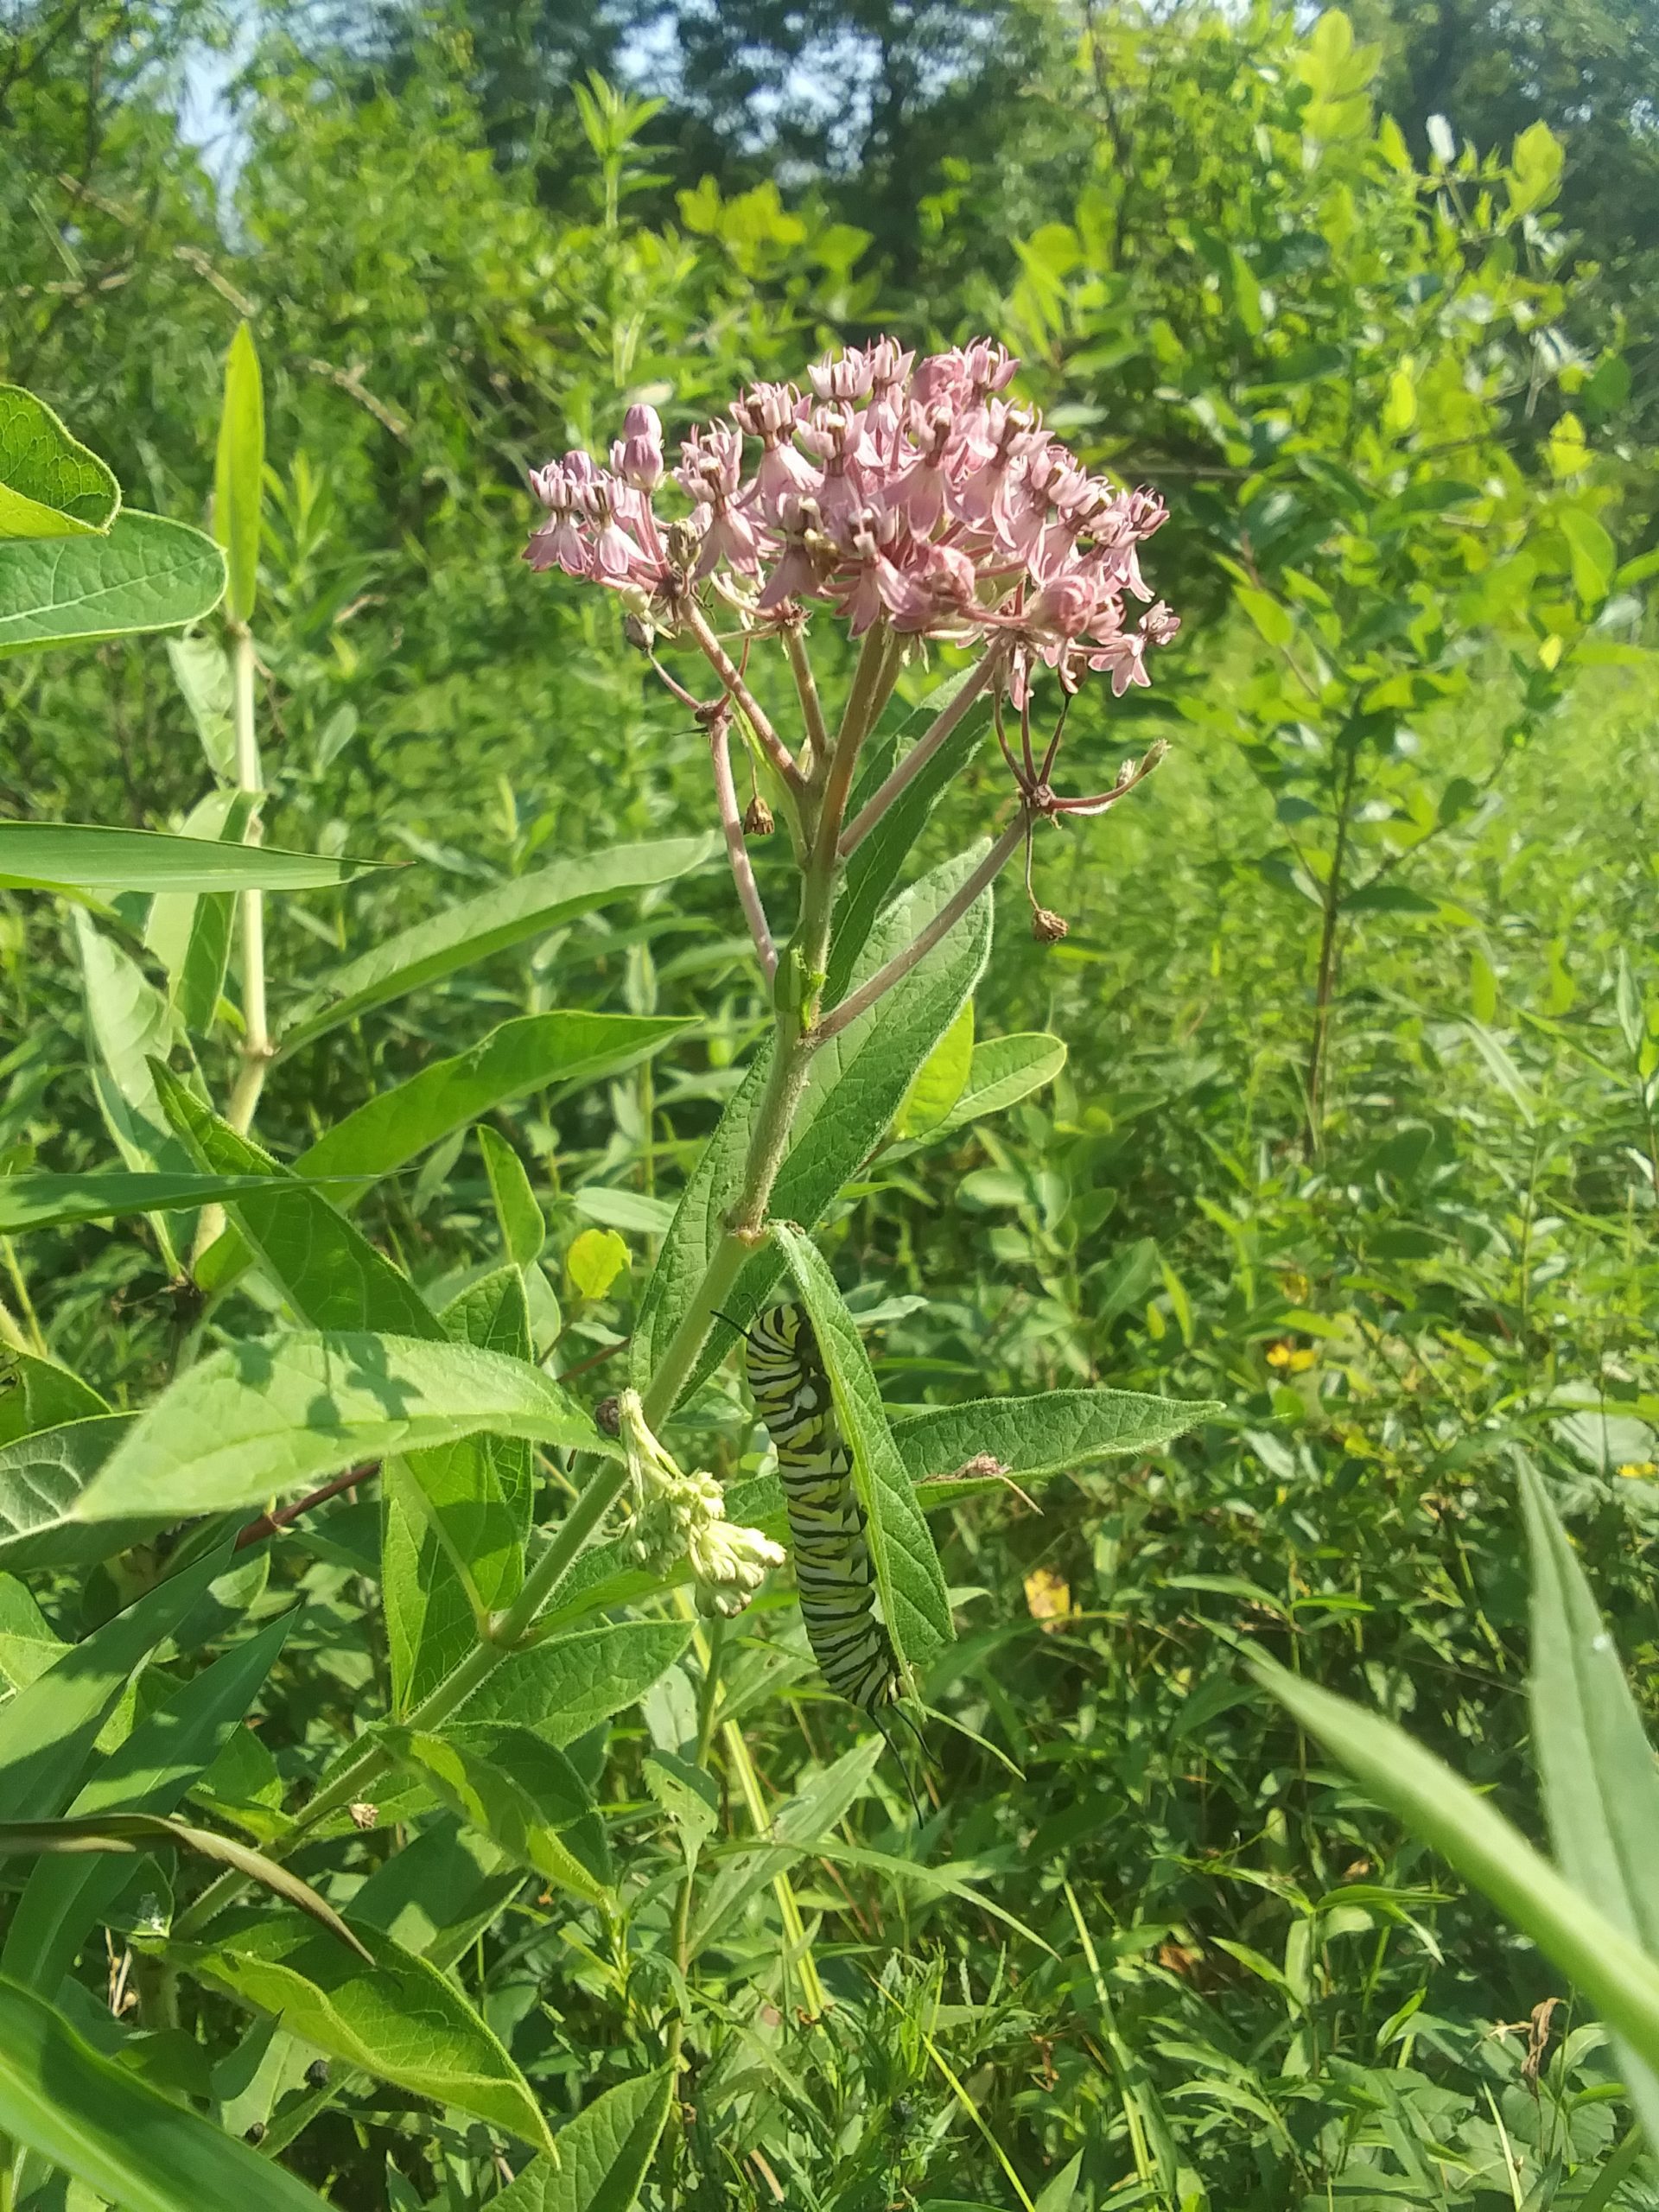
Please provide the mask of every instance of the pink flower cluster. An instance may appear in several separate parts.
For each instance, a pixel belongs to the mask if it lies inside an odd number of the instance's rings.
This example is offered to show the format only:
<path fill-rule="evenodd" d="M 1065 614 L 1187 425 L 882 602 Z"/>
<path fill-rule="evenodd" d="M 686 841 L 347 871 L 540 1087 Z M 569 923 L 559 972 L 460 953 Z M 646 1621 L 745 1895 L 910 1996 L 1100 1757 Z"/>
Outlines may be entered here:
<path fill-rule="evenodd" d="M 1137 549 L 1167 518 L 1162 499 L 1146 487 L 1128 492 L 1087 471 L 1030 409 L 1003 397 L 1019 365 L 1001 346 L 986 340 L 921 359 L 885 337 L 811 367 L 810 394 L 789 384 L 758 384 L 730 405 L 731 424 L 710 423 L 684 439 L 673 477 L 690 505 L 689 517 L 664 523 L 654 504 L 666 474 L 660 419 L 649 405 L 631 406 L 607 471 L 578 450 L 531 474 L 549 517 L 525 550 L 529 563 L 642 594 L 656 617 L 671 627 L 676 603 L 705 578 L 753 618 L 792 622 L 804 603 L 833 606 L 857 636 L 884 615 L 897 632 L 1003 645 L 1010 693 L 1022 702 L 1034 660 L 1053 667 L 1069 692 L 1086 669 L 1109 672 L 1115 694 L 1148 682 L 1144 654 L 1176 634 L 1178 620 L 1143 582 Z M 1147 606 L 1138 624 L 1125 625 L 1126 600 Z"/>

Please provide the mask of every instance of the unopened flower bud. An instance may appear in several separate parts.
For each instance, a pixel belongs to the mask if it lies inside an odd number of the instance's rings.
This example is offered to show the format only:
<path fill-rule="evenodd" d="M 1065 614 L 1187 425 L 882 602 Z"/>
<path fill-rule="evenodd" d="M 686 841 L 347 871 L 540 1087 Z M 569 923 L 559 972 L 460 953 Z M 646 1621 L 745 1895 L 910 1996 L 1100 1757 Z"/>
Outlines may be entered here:
<path fill-rule="evenodd" d="M 747 836 L 770 836 L 775 830 L 775 818 L 772 811 L 764 798 L 756 793 L 752 798 L 742 817 L 741 826 Z"/>
<path fill-rule="evenodd" d="M 1031 925 L 1033 938 L 1039 944 L 1052 945 L 1061 941 L 1069 934 L 1069 925 L 1065 918 L 1052 910 L 1040 906 L 1033 908 Z"/>

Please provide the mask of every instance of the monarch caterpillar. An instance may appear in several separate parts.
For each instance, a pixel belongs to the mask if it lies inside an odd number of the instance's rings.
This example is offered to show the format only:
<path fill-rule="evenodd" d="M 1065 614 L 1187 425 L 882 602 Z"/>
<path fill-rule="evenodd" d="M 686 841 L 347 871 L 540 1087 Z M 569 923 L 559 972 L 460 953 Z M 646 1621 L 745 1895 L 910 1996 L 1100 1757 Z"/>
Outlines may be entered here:
<path fill-rule="evenodd" d="M 747 1333 L 747 1372 L 756 1406 L 774 1446 L 787 1509 L 801 1611 L 810 1644 L 830 1688 L 869 1712 L 898 1695 L 900 1672 L 890 1635 L 874 1612 L 874 1581 L 862 1510 L 852 1480 L 850 1457 L 836 1415 L 830 1387 L 812 1323 L 798 1308 L 780 1304 L 764 1313 Z"/>

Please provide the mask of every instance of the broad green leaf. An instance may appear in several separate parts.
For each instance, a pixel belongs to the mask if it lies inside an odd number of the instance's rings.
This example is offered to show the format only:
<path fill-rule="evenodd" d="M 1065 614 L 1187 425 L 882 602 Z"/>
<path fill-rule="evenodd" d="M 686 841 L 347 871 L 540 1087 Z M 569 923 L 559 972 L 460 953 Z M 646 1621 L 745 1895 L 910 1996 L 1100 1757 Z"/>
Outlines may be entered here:
<path fill-rule="evenodd" d="M 272 1178 L 266 1174 L 204 1174 L 193 1172 L 141 1173 L 97 1171 L 78 1175 L 27 1172 L 0 1179 L 0 1234 L 14 1235 L 43 1228 L 125 1217 L 139 1213 L 194 1211 L 212 1203 L 269 1193 Z M 4 1434 L 3 1413 L 0 1411 L 0 1434 Z"/>
<path fill-rule="evenodd" d="M 988 894 L 900 983 L 816 1054 L 770 1205 L 772 1214 L 810 1229 L 884 1135 L 913 1077 L 956 1018 L 982 971 L 989 950 L 992 911 Z M 690 1179 L 639 1312 L 631 1348 L 631 1375 L 636 1388 L 647 1388 L 723 1235 L 725 1220 L 741 1192 L 754 1117 L 767 1080 L 772 1050 L 770 1039 L 758 1052 Z M 855 987 L 913 940 L 982 857 L 978 849 L 932 871 L 887 910 L 854 970 Z M 744 1327 L 766 1302 L 783 1264 L 779 1252 L 767 1247 L 748 1262 L 721 1305 L 730 1320 L 718 1320 L 682 1395 L 713 1372 Z"/>
<path fill-rule="evenodd" d="M 1141 1394 L 1103 1389 L 1058 1391 L 1027 1397 L 977 1400 L 925 1411 L 894 1421 L 892 1430 L 899 1457 L 912 1483 L 928 1485 L 918 1497 L 925 1503 L 935 1483 L 960 1495 L 995 1486 L 998 1474 L 969 1475 L 968 1465 L 987 1455 L 999 1463 L 1001 1471 L 1023 1484 L 1107 1457 L 1155 1452 L 1181 1433 L 1223 1413 L 1221 1402 L 1173 1401 Z"/>
<path fill-rule="evenodd" d="M 443 1968 L 460 1957 L 524 1885 L 524 1869 L 480 1832 L 466 1827 L 454 1816 L 447 1814 L 434 1819 L 377 1867 L 353 1898 L 351 1909 L 354 1926 L 379 1928 L 402 1946 Z M 386 1788 L 402 1788 L 404 1777 L 397 1775 Z"/>
<path fill-rule="evenodd" d="M 375 863 L 225 843 L 192 836 L 70 823 L 0 821 L 0 887 L 69 892 L 215 893 L 252 887 L 293 891 L 333 886 L 349 880 Z"/>
<path fill-rule="evenodd" d="M 264 416 L 261 368 L 250 325 L 239 323 L 228 352 L 216 454 L 213 518 L 214 537 L 227 556 L 227 609 L 233 620 L 245 624 L 251 619 L 256 601 L 264 461 Z"/>
<path fill-rule="evenodd" d="M 26 1688 L 60 1656 L 66 1646 L 64 1641 L 48 1624 L 28 1587 L 14 1575 L 0 1573 L 0 1675 L 8 1691 Z"/>
<path fill-rule="evenodd" d="M 189 1170 L 189 1154 L 171 1132 L 155 1084 L 154 1065 L 167 1058 L 176 1039 L 174 1020 L 167 1003 L 127 954 L 95 928 L 84 912 L 76 908 L 73 919 L 81 965 L 89 1060 L 100 1109 L 118 1147 L 130 1168 L 139 1172 Z"/>
<path fill-rule="evenodd" d="M 546 1239 L 546 1224 L 527 1173 L 516 1151 L 496 1130 L 481 1124 L 476 1133 L 509 1260 L 519 1268 L 530 1267 L 537 1260 Z"/>
<path fill-rule="evenodd" d="M 719 848 L 716 838 L 700 836 L 615 847 L 604 853 L 569 860 L 501 886 L 408 929 L 325 976 L 289 1014 L 281 1050 L 289 1054 L 362 1014 L 632 892 L 672 880 L 705 865 Z"/>
<path fill-rule="evenodd" d="M 1281 649 L 1290 644 L 1294 633 L 1294 620 L 1289 611 L 1268 593 L 1252 587 L 1237 585 L 1235 589 L 1236 598 L 1253 625 L 1268 645 Z"/>
<path fill-rule="evenodd" d="M 381 1587 L 391 1665 L 394 1713 L 408 1712 L 467 1654 L 476 1642 L 478 1615 L 509 1604 L 522 1586 L 524 1543 L 531 1522 L 534 1479 L 529 1445 L 517 1439 L 478 1435 L 386 1462 Z M 486 1277 L 446 1310 L 442 1324 L 449 1338 L 527 1362 L 531 1357 L 529 1318 L 521 1272 L 512 1266 Z"/>
<path fill-rule="evenodd" d="M 1614 1646 L 1581 1567 L 1535 1469 L 1522 1460 L 1519 1478 L 1532 1564 L 1532 1643 L 1529 1679 L 1534 1750 L 1552 1844 L 1564 1874 L 1627 1937 L 1659 1960 L 1659 1866 L 1654 1849 L 1659 1833 L 1659 1770 Z M 1659 2125 L 1659 2077 L 1627 2056 L 1623 2071 L 1647 2126 Z"/>
<path fill-rule="evenodd" d="M 0 1347 L 0 1446 L 45 1428 L 105 1414 L 110 1410 L 102 1396 L 70 1371 L 54 1362 L 22 1351 Z M 10 1224 L 0 1211 L 0 1233 L 10 1233 Z M 0 1198 L 10 1192 L 10 1179 L 0 1180 Z"/>
<path fill-rule="evenodd" d="M 1597 607 L 1607 597 L 1618 565 L 1617 544 L 1603 524 L 1585 507 L 1567 506 L 1559 515 L 1560 526 L 1567 541 L 1573 587 L 1580 601 Z"/>
<path fill-rule="evenodd" d="M 837 906 L 825 990 L 830 1003 L 842 996 L 886 901 L 893 895 L 905 863 L 944 790 L 978 751 L 989 717 L 988 697 L 982 696 L 973 702 L 956 728 L 862 840 L 848 861 Z M 898 734 L 906 755 L 916 742 L 925 740 L 939 715 L 981 672 L 969 669 L 942 685 L 908 717 Z M 861 778 L 848 811 L 851 820 L 886 775 L 886 748 L 872 754 L 868 775 Z"/>
<path fill-rule="evenodd" d="M 211 1942 L 169 1946 L 168 1957 L 219 1984 L 244 2002 L 281 2016 L 286 2030 L 339 2061 L 501 2127 L 542 2151 L 551 2149 L 551 2138 L 532 2091 L 504 2048 L 454 1983 L 425 1959 L 411 1955 L 372 1925 L 356 1929 L 375 1961 L 370 1967 L 302 1917 L 287 1914 L 226 1915 L 213 1924 Z"/>
<path fill-rule="evenodd" d="M 232 936 L 234 901 L 230 893 L 166 893 L 155 896 L 144 928 L 144 944 L 168 970 L 170 999 L 184 1027 L 204 1033 L 213 1024 L 222 991 Z M 220 841 L 239 849 L 257 796 L 244 791 L 217 790 L 208 794 L 185 820 L 182 835 L 204 840 Z"/>
<path fill-rule="evenodd" d="M 321 2212 L 325 2201 L 270 2160 L 175 2101 L 149 2087 L 129 2069 L 98 2054 L 61 2016 L 35 1993 L 0 1978 L 0 2131 L 67 2171 L 124 2212 L 206 2212 L 206 2207 L 237 2207 L 239 2212 Z"/>
<path fill-rule="evenodd" d="M 1647 1953 L 1536 1851 L 1516 1828 L 1451 1769 L 1395 1724 L 1263 1659 L 1252 1662 L 1256 1679 L 1357 1778 L 1370 1797 L 1440 1853 L 1543 1952 L 1650 2070 L 1659 2071 L 1659 1961 Z"/>
<path fill-rule="evenodd" d="M 263 1192 L 245 1192 L 228 1202 L 238 1230 L 301 1319 L 319 1330 L 375 1327 L 404 1337 L 439 1336 L 441 1325 L 408 1278 L 381 1255 L 316 1191 L 301 1183 L 196 1098 L 158 1062 L 151 1071 L 162 1109 L 205 1174 L 269 1179 Z"/>
<path fill-rule="evenodd" d="M 664 2068 L 607 2090 L 561 2129 L 556 2136 L 557 2163 L 543 2158 L 534 2161 L 493 2203 L 492 2212 L 632 2212 L 653 2158 L 671 2107 L 674 2081 L 672 2071 Z"/>
<path fill-rule="evenodd" d="M 78 1501 L 73 1517 L 87 1522 L 156 1514 L 171 1517 L 241 1509 L 315 1485 L 360 1463 L 486 1432 L 615 1458 L 620 1450 L 553 1381 L 532 1365 L 472 1347 L 388 1335 L 347 1332 L 296 1333 L 227 1344 L 192 1366 L 145 1409 Z"/>
<path fill-rule="evenodd" d="M 233 783 L 236 777 L 233 672 L 228 654 L 218 637 L 194 633 L 168 640 L 166 650 L 177 683 L 195 727 L 209 767 L 222 783 Z"/>
<path fill-rule="evenodd" d="M 498 1666 L 460 1709 L 456 1719 L 468 1729 L 490 1721 L 528 1728 L 557 1746 L 569 1745 L 606 1719 L 635 1702 L 681 1656 L 690 1641 L 690 1628 L 678 1621 L 628 1621 L 560 1636 L 512 1655 Z"/>
<path fill-rule="evenodd" d="M 54 411 L 33 394 L 14 385 L 0 385 L 0 540 L 70 537 L 105 531 L 120 506 L 120 491 L 111 470 L 89 449 L 73 438 Z"/>
<path fill-rule="evenodd" d="M 87 1485 L 133 1424 L 133 1416 L 104 1414 L 28 1433 L 0 1447 L 0 1566 L 16 1570 L 90 1565 L 154 1534 L 166 1516 L 120 1514 L 93 1527 L 73 1519 L 74 1510 Z"/>
<path fill-rule="evenodd" d="M 67 1808 L 71 1818 L 115 1811 L 169 1814 L 218 1755 L 254 1700 L 298 1615 L 290 1611 L 205 1667 L 147 1716 L 104 1761 Z M 4 1974 L 50 1994 L 70 1967 L 86 1936 L 131 1876 L 131 1867 L 118 1856 L 44 1856 L 33 1870 L 14 1910 L 0 1963 Z"/>
<path fill-rule="evenodd" d="M 974 1044 L 966 1080 L 944 1118 L 919 1133 L 925 1141 L 932 1141 L 974 1122 L 1001 1111 L 1055 1080 L 1065 1065 L 1067 1048 L 1061 1039 L 1041 1031 L 1005 1036 Z"/>
<path fill-rule="evenodd" d="M 146 632 L 183 626 L 203 617 L 218 603 L 226 585 L 223 557 L 209 538 L 188 526 L 148 514 L 123 510 L 105 535 L 13 542 L 0 549 L 0 658 L 60 645 L 88 645 Z"/>
<path fill-rule="evenodd" d="M 866 1515 L 867 1529 L 883 1614 L 901 1662 L 923 1669 L 954 1634 L 944 1581 L 930 1530 L 893 1438 L 858 1330 L 842 1300 L 828 1266 L 810 1239 L 791 1224 L 779 1221 L 773 1229 L 817 1336 L 843 1435 L 852 1453 L 855 1479 Z"/>
<path fill-rule="evenodd" d="M 348 1212 L 377 1182 L 498 1106 L 533 1090 L 589 1082 L 625 1070 L 653 1054 L 690 1026 L 682 1020 L 594 1013 L 556 1012 L 510 1020 L 464 1054 L 435 1062 L 408 1080 L 370 1100 L 327 1131 L 294 1163 L 294 1173 L 309 1179 L 327 1179 L 332 1202 Z M 210 1294 L 223 1289 L 246 1262 L 246 1249 L 232 1229 L 203 1255 L 195 1270 L 199 1286 Z"/>
<path fill-rule="evenodd" d="M 515 1764 L 512 1769 L 488 1758 L 463 1739 L 401 1729 L 384 1731 L 382 1738 L 398 1760 L 413 1770 L 470 1826 L 489 1836 L 508 1855 L 538 1875 L 594 1904 L 609 1905 L 608 1891 L 562 1840 L 548 1819 L 529 1776 Z M 508 1738 L 520 1737 L 550 1757 L 558 1757 L 556 1750 L 525 1731 L 503 1731 Z M 569 1779 L 581 1788 L 572 1770 Z"/>
<path fill-rule="evenodd" d="M 625 1239 L 613 1230 L 589 1229 L 581 1233 L 569 1246 L 565 1257 L 566 1270 L 571 1283 L 583 1298 L 596 1300 L 605 1298 L 618 1277 L 629 1269 L 630 1252 Z"/>
<path fill-rule="evenodd" d="M 974 1007 L 969 1000 L 914 1079 L 895 1120 L 895 1134 L 905 1138 L 924 1135 L 949 1120 L 969 1077 L 974 1046 Z"/>
<path fill-rule="evenodd" d="M 173 1633 L 226 1565 L 227 1548 L 223 1548 L 156 1586 L 80 1643 L 67 1647 L 54 1664 L 0 1707 L 0 1808 L 11 1821 L 55 1819 L 73 1794 L 92 1746 L 134 1672 L 162 1641 Z"/>

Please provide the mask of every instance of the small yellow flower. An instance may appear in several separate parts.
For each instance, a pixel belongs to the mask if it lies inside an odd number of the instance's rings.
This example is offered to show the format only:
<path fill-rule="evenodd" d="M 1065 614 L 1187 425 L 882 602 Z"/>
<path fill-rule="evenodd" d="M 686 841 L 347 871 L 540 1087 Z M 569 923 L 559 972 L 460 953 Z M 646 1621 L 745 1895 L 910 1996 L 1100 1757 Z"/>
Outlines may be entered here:
<path fill-rule="evenodd" d="M 1031 1617 L 1045 1624 L 1045 1632 L 1050 1632 L 1054 1625 L 1075 1611 L 1071 1590 L 1065 1579 L 1050 1568 L 1039 1567 L 1024 1578 L 1024 1592 Z"/>
<path fill-rule="evenodd" d="M 1659 1464 L 1650 1459 L 1623 1464 L 1616 1471 L 1621 1478 L 1634 1479 L 1651 1478 L 1659 1474 Z"/>
<path fill-rule="evenodd" d="M 1266 1354 L 1267 1362 L 1272 1367 L 1290 1375 L 1303 1372 L 1316 1364 L 1318 1355 L 1316 1347 L 1297 1347 L 1288 1339 L 1282 1339 L 1268 1346 Z"/>

